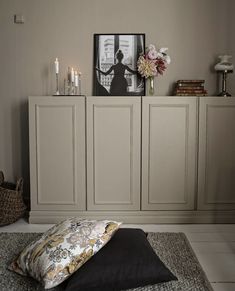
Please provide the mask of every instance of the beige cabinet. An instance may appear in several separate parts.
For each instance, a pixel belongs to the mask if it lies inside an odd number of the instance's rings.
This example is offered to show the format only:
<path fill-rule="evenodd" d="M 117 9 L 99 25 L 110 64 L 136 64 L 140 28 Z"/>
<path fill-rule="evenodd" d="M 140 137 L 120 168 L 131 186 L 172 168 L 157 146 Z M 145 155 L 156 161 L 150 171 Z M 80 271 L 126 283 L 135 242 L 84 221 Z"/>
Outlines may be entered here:
<path fill-rule="evenodd" d="M 213 209 L 235 209 L 235 98 L 224 97 L 206 97 L 200 98 L 199 119 L 199 166 L 198 201 L 198 209 L 206 210 Z"/>
<path fill-rule="evenodd" d="M 56 97 L 29 97 L 30 172 L 31 198 L 30 223 L 54 223 L 71 216 L 78 216 L 90 219 L 114 219 L 129 223 L 235 223 L 235 99 L 218 97 L 151 97 L 117 96 L 93 97 L 72 96 Z"/>
<path fill-rule="evenodd" d="M 142 202 L 142 210 L 193 210 L 195 206 L 196 166 L 197 151 L 196 147 L 197 133 L 197 97 L 144 97 L 142 107 Z"/>
<path fill-rule="evenodd" d="M 140 210 L 140 183 L 141 125 L 141 97 L 87 97 L 87 210 Z"/>
<path fill-rule="evenodd" d="M 60 211 L 69 210 L 84 210 L 86 198 L 85 179 L 85 97 L 50 97 L 29 97 L 29 122 L 30 144 L 30 171 L 31 193 L 31 215 L 36 215 L 38 210 L 56 210 L 58 217 Z"/>

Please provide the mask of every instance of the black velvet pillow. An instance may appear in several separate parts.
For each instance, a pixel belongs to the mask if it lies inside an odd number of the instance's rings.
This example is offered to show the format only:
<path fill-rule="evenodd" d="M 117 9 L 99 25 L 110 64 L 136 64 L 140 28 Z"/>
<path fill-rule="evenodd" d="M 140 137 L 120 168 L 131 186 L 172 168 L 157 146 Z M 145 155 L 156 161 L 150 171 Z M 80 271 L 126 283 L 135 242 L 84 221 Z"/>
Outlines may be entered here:
<path fill-rule="evenodd" d="M 167 268 L 155 253 L 148 241 L 144 231 L 140 229 L 123 228 L 118 230 L 110 241 L 96 254 L 77 271 L 67 280 L 68 282 L 65 291 L 115 291 L 120 290 L 164 282 L 177 279 Z"/>

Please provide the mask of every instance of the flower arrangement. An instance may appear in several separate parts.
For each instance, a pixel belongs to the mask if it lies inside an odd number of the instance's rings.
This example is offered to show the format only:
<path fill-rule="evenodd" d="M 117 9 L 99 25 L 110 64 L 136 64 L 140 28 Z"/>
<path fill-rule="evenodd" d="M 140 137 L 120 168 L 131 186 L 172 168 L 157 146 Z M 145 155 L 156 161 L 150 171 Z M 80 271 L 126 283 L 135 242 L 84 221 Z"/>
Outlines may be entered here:
<path fill-rule="evenodd" d="M 153 44 L 150 44 L 148 48 L 146 49 L 146 53 L 140 56 L 137 62 L 137 65 L 138 71 L 142 77 L 149 78 L 155 77 L 159 74 L 163 75 L 163 73 L 166 69 L 168 64 L 170 64 L 171 60 L 169 56 L 166 52 L 169 48 L 160 48 L 158 51 L 156 48 Z"/>

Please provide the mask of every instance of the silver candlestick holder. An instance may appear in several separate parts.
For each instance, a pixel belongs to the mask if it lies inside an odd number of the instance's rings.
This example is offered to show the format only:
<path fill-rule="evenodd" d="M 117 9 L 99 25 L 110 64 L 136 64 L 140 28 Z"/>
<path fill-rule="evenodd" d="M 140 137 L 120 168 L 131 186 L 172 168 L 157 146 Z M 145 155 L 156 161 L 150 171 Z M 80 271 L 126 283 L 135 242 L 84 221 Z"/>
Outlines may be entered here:
<path fill-rule="evenodd" d="M 60 74 L 56 73 L 56 90 L 55 95 L 60 95 L 59 88 L 59 75 Z"/>
<path fill-rule="evenodd" d="M 81 74 L 79 74 L 79 84 L 78 89 L 79 87 L 78 94 L 81 95 L 82 93 L 81 94 L 82 91 L 82 85 L 81 78 Z"/>

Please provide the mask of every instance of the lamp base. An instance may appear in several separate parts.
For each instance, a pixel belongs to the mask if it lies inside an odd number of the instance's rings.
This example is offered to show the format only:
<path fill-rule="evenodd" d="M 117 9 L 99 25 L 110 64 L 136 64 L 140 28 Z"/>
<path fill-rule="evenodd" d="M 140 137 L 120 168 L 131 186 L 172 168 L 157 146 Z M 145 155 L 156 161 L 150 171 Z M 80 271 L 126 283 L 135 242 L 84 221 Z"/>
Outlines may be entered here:
<path fill-rule="evenodd" d="M 228 73 L 232 73 L 234 71 L 232 70 L 218 70 L 219 73 L 222 73 L 222 91 L 217 95 L 220 96 L 225 97 L 229 97 L 232 95 L 228 93 L 226 87 L 227 75 Z"/>
<path fill-rule="evenodd" d="M 231 97 L 231 94 L 227 93 L 229 92 L 223 91 L 221 92 L 216 96 L 229 97 Z"/>

